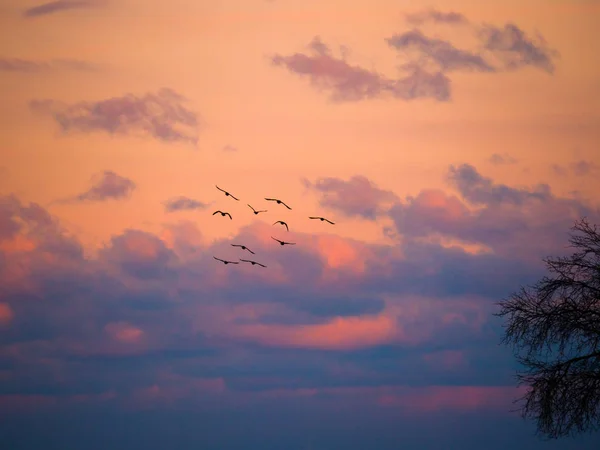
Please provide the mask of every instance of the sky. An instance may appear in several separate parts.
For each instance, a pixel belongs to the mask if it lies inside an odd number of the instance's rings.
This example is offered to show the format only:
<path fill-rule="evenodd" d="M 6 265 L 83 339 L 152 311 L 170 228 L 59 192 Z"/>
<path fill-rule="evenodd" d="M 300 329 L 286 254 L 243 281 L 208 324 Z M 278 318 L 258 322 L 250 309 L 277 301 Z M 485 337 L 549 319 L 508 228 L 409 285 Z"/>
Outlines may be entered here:
<path fill-rule="evenodd" d="M 0 438 L 11 449 L 204 449 L 375 450 L 597 449 L 599 435 L 545 442 L 535 435 L 535 423 L 521 419 L 512 402 L 525 392 L 515 384 L 516 363 L 510 349 L 500 344 L 503 328 L 496 303 L 544 275 L 543 257 L 568 254 L 568 231 L 581 216 L 600 225 L 600 48 L 600 2 L 591 0 L 420 1 L 384 0 L 169 0 L 3 0 L 0 6 L 0 418 Z M 264 199 L 280 198 L 292 209 Z"/>

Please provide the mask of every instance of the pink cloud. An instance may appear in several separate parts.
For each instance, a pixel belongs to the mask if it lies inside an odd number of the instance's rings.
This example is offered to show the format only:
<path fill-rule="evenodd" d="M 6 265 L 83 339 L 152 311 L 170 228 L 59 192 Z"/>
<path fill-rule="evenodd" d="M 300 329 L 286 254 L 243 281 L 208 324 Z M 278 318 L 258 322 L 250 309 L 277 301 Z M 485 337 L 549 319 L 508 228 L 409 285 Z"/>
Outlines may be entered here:
<path fill-rule="evenodd" d="M 8 303 L 0 303 L 0 324 L 1 324 L 5 325 L 10 323 L 14 316 L 14 313 L 12 309 Z"/>
<path fill-rule="evenodd" d="M 143 338 L 144 334 L 143 330 L 125 322 L 116 322 L 114 323 L 110 323 L 105 326 L 105 330 L 112 338 L 121 342 L 128 343 L 134 343 L 138 342 Z"/>
<path fill-rule="evenodd" d="M 378 403 L 383 406 L 398 407 L 402 409 L 424 413 L 428 413 L 443 410 L 473 410 L 486 409 L 507 410 L 511 407 L 512 401 L 522 395 L 523 390 L 510 386 L 426 386 L 428 387 L 407 389 L 402 393 L 392 393 L 378 397 Z"/>

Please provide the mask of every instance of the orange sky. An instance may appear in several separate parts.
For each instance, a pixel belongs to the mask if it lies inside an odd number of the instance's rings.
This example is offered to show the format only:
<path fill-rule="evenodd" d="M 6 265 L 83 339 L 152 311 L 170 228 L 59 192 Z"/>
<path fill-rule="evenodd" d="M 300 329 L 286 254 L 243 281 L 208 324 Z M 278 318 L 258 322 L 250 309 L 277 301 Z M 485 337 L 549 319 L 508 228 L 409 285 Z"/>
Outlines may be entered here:
<path fill-rule="evenodd" d="M 535 448 L 508 414 L 488 417 L 480 412 L 506 412 L 513 394 L 516 365 L 509 349 L 498 345 L 502 325 L 491 312 L 503 295 L 540 276 L 543 255 L 565 253 L 568 227 L 583 213 L 600 222 L 600 2 L 580 0 L 439 1 L 377 0 L 56 0 L 3 0 L 0 7 L 0 412 L 10 419 L 51 409 L 107 405 L 103 421 L 77 416 L 90 429 L 113 433 L 114 412 L 154 408 L 172 415 L 157 426 L 125 420 L 123 435 L 138 439 L 179 429 L 166 440 L 147 438 L 150 444 L 172 443 L 173 448 L 250 448 L 251 436 L 209 422 L 220 411 L 235 412 L 230 421 L 261 429 L 277 415 L 283 430 L 274 448 L 369 448 L 378 436 L 392 444 L 413 433 L 413 448 L 480 448 Z M 72 437 L 72 422 L 56 412 L 64 427 L 52 430 L 55 448 L 88 448 L 89 436 Z M 257 259 L 269 266 L 223 265 L 212 257 Z M 319 442 L 317 428 L 331 419 L 336 440 Z M 306 424 L 297 411 L 308 411 L 313 429 L 298 431 L 307 441 L 295 442 L 297 428 Z M 206 414 L 191 426 L 178 420 L 192 410 Z M 205 432 L 218 437 L 210 447 L 192 434 Z M 282 198 L 292 209 L 265 201 L 264 197 Z M 214 185 L 227 189 L 241 201 L 226 198 Z M 234 219 L 211 215 L 217 208 L 229 212 Z M 271 236 L 296 244 L 280 248 Z M 307 219 L 324 215 L 336 225 Z M 269 212 L 253 215 L 247 204 Z M 362 440 L 351 433 L 366 426 Z M 256 252 L 232 247 L 243 243 Z M 274 221 L 286 220 L 289 232 Z M 46 434 L 28 433 L 44 442 Z"/>
<path fill-rule="evenodd" d="M 0 56 L 43 62 L 60 58 L 86 61 L 99 66 L 95 72 L 60 69 L 37 73 L 0 72 L 4 93 L 0 106 L 2 190 L 45 205 L 88 243 L 95 246 L 130 225 L 158 232 L 166 223 L 186 219 L 197 221 L 206 239 L 228 235 L 255 218 L 241 209 L 235 221 L 224 226 L 205 211 L 164 214 L 163 202 L 170 197 L 184 195 L 220 205 L 223 199 L 213 185 L 220 184 L 248 202 L 258 204 L 263 196 L 279 196 L 295 207 L 289 219 L 297 230 L 315 231 L 303 217 L 320 212 L 314 195 L 306 192 L 300 178 L 364 176 L 399 196 L 414 195 L 424 187 L 448 189 L 443 177 L 448 165 L 468 162 L 498 182 L 513 185 L 547 183 L 560 195 L 576 189 L 598 201 L 600 177 L 555 177 L 551 164 L 566 165 L 577 159 L 598 160 L 600 125 L 600 41 L 595 39 L 600 8 L 599 3 L 578 1 L 441 2 L 433 6 L 414 1 L 249 2 L 245 1 L 209 2 L 141 0 L 111 1 L 109 7 L 79 9 L 25 21 L 16 13 L 26 6 L 23 1 L 5 1 L 0 17 Z M 452 76 L 453 102 L 441 103 L 430 100 L 404 101 L 375 100 L 333 105 L 304 79 L 268 64 L 267 55 L 300 53 L 316 34 L 335 50 L 341 44 L 350 48 L 349 62 L 390 75 L 399 61 L 382 40 L 403 29 L 401 13 L 417 11 L 426 5 L 460 11 L 474 22 L 502 24 L 512 20 L 529 33 L 538 30 L 561 55 L 554 76 L 532 69 L 496 74 L 456 74 Z M 139 95 L 168 86 L 190 99 L 186 106 L 198 113 L 203 123 L 197 146 L 163 143 L 140 137 L 111 137 L 101 132 L 59 136 L 55 122 L 36 115 L 26 106 L 30 100 L 51 98 L 69 103 L 85 100 L 96 101 L 129 93 Z M 137 188 L 129 200 L 85 205 L 51 203 L 88 189 L 94 174 L 109 169 L 136 182 Z M 344 220 L 336 232 L 369 241 L 382 238 L 377 227 L 355 220 Z M 493 166 L 487 161 L 492 153 L 507 153 L 520 161 L 518 166 Z M 461 40 L 465 34 L 443 25 L 433 35 Z M 224 145 L 236 146 L 237 152 L 222 152 Z"/>

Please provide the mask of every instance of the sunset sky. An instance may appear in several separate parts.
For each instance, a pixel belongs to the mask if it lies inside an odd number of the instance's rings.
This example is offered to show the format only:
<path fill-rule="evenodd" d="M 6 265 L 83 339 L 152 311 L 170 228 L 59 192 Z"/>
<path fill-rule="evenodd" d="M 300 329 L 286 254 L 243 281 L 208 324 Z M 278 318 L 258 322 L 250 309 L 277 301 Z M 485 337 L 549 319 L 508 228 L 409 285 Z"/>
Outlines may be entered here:
<path fill-rule="evenodd" d="M 522 421 L 511 402 L 525 391 L 516 389 L 516 364 L 510 348 L 500 345 L 503 330 L 496 303 L 544 274 L 543 257 L 568 253 L 568 231 L 582 215 L 600 225 L 600 0 L 452 0 L 433 2 L 393 0 L 57 0 L 2 0 L 0 7 L 0 440 L 11 449 L 201 449 L 372 450 L 597 449 L 598 435 L 545 443 L 536 437 L 534 423 Z M 267 266 L 225 265 L 212 257 L 235 261 L 248 258 Z M 264 200 L 278 197 L 293 209 Z M 308 219 L 322 215 L 336 224 Z M 272 237 L 296 244 L 281 247 Z M 239 198 L 226 197 L 215 184 Z M 248 205 L 267 212 L 254 215 Z M 253 254 L 230 244 L 246 245 Z"/>

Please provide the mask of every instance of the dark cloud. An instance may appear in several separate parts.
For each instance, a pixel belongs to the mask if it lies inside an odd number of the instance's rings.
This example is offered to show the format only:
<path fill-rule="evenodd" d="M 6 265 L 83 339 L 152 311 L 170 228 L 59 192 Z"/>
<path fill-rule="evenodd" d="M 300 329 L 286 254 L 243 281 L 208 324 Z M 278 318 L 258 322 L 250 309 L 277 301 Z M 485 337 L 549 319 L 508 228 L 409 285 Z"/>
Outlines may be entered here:
<path fill-rule="evenodd" d="M 62 448 L 138 446 L 169 443 L 183 448 L 216 440 L 213 448 L 265 445 L 255 434 L 260 424 L 269 423 L 269 448 L 307 448 L 306 423 L 311 424 L 312 444 L 333 448 L 368 448 L 377 435 L 377 449 L 396 448 L 400 438 L 405 446 L 427 449 L 440 448 L 450 439 L 474 450 L 497 431 L 498 423 L 508 420 L 515 365 L 509 350 L 498 346 L 502 325 L 490 315 L 497 300 L 523 283 L 533 282 L 542 272 L 541 261 L 522 258 L 528 252 L 549 254 L 563 251 L 572 217 L 586 210 L 581 202 L 523 187 L 505 186 L 482 175 L 472 166 L 460 165 L 448 171 L 456 196 L 427 188 L 404 202 L 360 176 L 346 181 L 330 178 L 325 190 L 352 213 L 383 215 L 385 202 L 396 202 L 390 213 L 403 238 L 394 245 L 375 245 L 334 236 L 289 232 L 297 247 L 284 250 L 271 240 L 271 222 L 242 228 L 237 236 L 197 245 L 199 230 L 188 224 L 156 234 L 131 229 L 115 236 L 94 256 L 84 253 L 82 247 L 42 206 L 22 203 L 16 196 L 0 197 L 0 304 L 14 316 L 2 319 L 0 405 L 4 420 L 12 421 L 3 440 L 11 446 L 39 448 L 39 435 L 49 438 L 44 444 Z M 269 268 L 261 270 L 250 266 L 225 267 L 212 260 L 213 254 L 234 258 L 241 255 L 230 243 L 245 242 Z M 519 445 L 536 448 L 525 432 L 512 441 L 516 425 L 508 423 L 502 426 L 512 431 L 489 445 L 498 449 Z M 490 246 L 492 251 L 478 254 L 434 239 L 435 234 Z M 369 192 L 364 198 L 372 212 L 359 209 L 348 198 L 360 188 Z M 475 437 L 455 430 L 476 425 Z M 231 421 L 240 424 L 235 434 L 225 431 Z M 406 431 L 397 435 L 398 415 Z M 584 441 L 574 441 L 573 448 L 586 449 Z M 443 437 L 426 432 L 433 424 Z M 361 432 L 348 434 L 348 423 Z M 34 427 L 37 433 L 16 433 Z"/>
<path fill-rule="evenodd" d="M 517 159 L 513 157 L 506 153 L 504 154 L 495 153 L 490 156 L 489 161 L 490 162 L 495 165 L 515 164 L 519 161 Z"/>
<path fill-rule="evenodd" d="M 305 186 L 320 193 L 320 206 L 339 211 L 350 217 L 354 216 L 374 220 L 379 216 L 386 213 L 386 207 L 397 199 L 396 195 L 392 192 L 380 188 L 374 183 L 364 176 L 355 176 L 346 181 L 341 179 L 328 177 L 319 179 L 314 183 L 304 179 Z"/>
<path fill-rule="evenodd" d="M 419 29 L 414 29 L 401 34 L 396 34 L 386 39 L 387 44 L 399 51 L 415 50 L 419 52 L 420 56 L 427 58 L 436 65 L 444 72 L 456 70 L 471 70 L 483 72 L 494 72 L 495 68 L 485 61 L 481 55 L 466 50 L 458 49 L 449 42 L 439 39 L 426 37 Z"/>
<path fill-rule="evenodd" d="M 224 146 L 223 145 L 222 150 L 225 152 L 237 152 L 238 150 L 238 148 L 228 144 Z"/>
<path fill-rule="evenodd" d="M 42 114 L 51 116 L 65 133 L 76 131 L 86 133 L 97 131 L 102 131 L 112 135 L 130 135 L 137 134 L 148 135 L 160 141 L 169 143 L 178 142 L 185 142 L 196 144 L 198 139 L 199 119 L 195 113 L 184 106 L 185 98 L 171 89 L 164 88 L 155 93 L 150 92 L 142 96 L 130 94 L 120 97 L 115 97 L 94 102 L 84 101 L 69 105 L 55 100 L 34 100 L 30 102 L 30 108 L 34 111 Z"/>
<path fill-rule="evenodd" d="M 486 25 L 480 29 L 479 34 L 483 42 L 483 47 L 490 52 L 501 61 L 504 69 L 509 70 L 515 70 L 527 66 L 533 66 L 552 74 L 555 69 L 555 65 L 554 61 L 559 55 L 558 51 L 548 46 L 544 38 L 538 33 L 535 39 L 530 37 L 515 24 L 509 23 L 501 27 Z"/>
<path fill-rule="evenodd" d="M 309 45 L 309 54 L 295 53 L 288 56 L 277 54 L 270 59 L 275 66 L 283 66 L 291 72 L 310 79 L 312 85 L 318 89 L 330 92 L 330 99 L 335 102 L 345 102 L 379 98 L 393 98 L 407 101 L 419 98 L 432 98 L 439 101 L 447 101 L 450 97 L 450 83 L 448 78 L 440 72 L 429 72 L 420 67 L 412 66 L 404 66 L 402 75 L 397 78 L 389 78 L 374 71 L 368 70 L 356 65 L 349 64 L 347 60 L 333 57 L 330 50 L 317 35 Z"/>
<path fill-rule="evenodd" d="M 451 11 L 445 12 L 434 9 L 428 9 L 430 10 L 421 11 L 413 13 L 405 14 L 405 20 L 414 25 L 422 25 L 428 22 L 448 24 L 458 25 L 467 24 L 469 23 L 468 19 L 461 13 Z"/>
<path fill-rule="evenodd" d="M 56 59 L 49 61 L 38 61 L 13 58 L 0 58 L 0 71 L 26 73 L 36 73 L 47 72 L 55 70 L 95 71 L 99 68 L 95 65 L 85 61 L 65 59 Z"/>
<path fill-rule="evenodd" d="M 54 14 L 62 11 L 85 8 L 96 6 L 99 2 L 92 0 L 59 0 L 45 3 L 27 9 L 23 12 L 23 16 L 27 18 L 32 18 L 47 15 Z"/>
<path fill-rule="evenodd" d="M 104 201 L 110 199 L 123 199 L 129 197 L 137 185 L 130 179 L 119 175 L 112 171 L 107 170 L 96 176 L 93 186 L 86 191 L 76 196 L 74 200 L 81 201 Z"/>
<path fill-rule="evenodd" d="M 165 202 L 165 208 L 166 212 L 173 212 L 185 210 L 191 210 L 204 209 L 209 205 L 198 200 L 183 196 L 178 196 L 170 199 Z"/>

